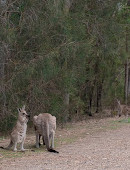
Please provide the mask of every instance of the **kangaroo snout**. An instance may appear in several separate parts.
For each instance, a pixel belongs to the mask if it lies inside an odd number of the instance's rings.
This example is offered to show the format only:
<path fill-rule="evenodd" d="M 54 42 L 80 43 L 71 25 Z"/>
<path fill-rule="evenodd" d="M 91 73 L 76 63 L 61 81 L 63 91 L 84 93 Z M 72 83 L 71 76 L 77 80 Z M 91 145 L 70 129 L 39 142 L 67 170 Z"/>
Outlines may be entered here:
<path fill-rule="evenodd" d="M 27 118 L 30 118 L 30 115 L 29 114 L 25 116 L 29 117 Z"/>

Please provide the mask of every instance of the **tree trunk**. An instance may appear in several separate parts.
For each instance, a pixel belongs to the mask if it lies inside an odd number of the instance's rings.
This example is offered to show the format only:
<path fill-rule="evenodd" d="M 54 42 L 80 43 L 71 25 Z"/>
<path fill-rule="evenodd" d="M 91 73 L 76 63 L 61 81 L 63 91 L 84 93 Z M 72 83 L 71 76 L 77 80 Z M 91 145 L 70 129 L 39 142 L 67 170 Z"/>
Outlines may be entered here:
<path fill-rule="evenodd" d="M 67 91 L 64 96 L 64 103 L 65 107 L 64 114 L 64 121 L 67 122 L 69 115 L 69 105 L 70 95 Z"/>
<path fill-rule="evenodd" d="M 102 108 L 102 101 L 101 103 L 102 96 L 103 84 L 104 80 L 101 81 L 103 82 L 99 82 L 99 84 L 97 86 L 97 101 L 96 105 L 97 109 L 96 107 L 96 113 L 97 113 L 100 111 L 98 110 Z"/>
<path fill-rule="evenodd" d="M 125 64 L 125 96 L 124 94 L 125 98 L 125 104 L 129 103 L 128 102 L 128 89 L 129 75 L 129 61 L 128 58 Z M 126 41 L 125 42 L 126 54 L 128 54 L 128 31 L 126 26 Z"/>
<path fill-rule="evenodd" d="M 94 81 L 94 85 L 90 86 L 92 85 L 89 85 L 89 92 L 88 90 L 89 98 L 89 102 L 88 111 L 85 112 L 88 113 L 89 116 L 92 116 L 92 106 L 93 96 L 95 84 L 95 79 Z M 87 93 L 86 94 L 87 96 Z"/>
<path fill-rule="evenodd" d="M 1 44 L 0 51 L 0 83 L 1 81 L 0 86 L 1 99 L 2 107 L 2 111 L 1 112 L 3 116 L 5 115 L 6 105 L 6 100 L 5 87 L 4 83 L 5 75 L 5 59 L 4 48 Z"/>
<path fill-rule="evenodd" d="M 128 98 L 130 95 L 130 66 L 128 69 Z"/>
<path fill-rule="evenodd" d="M 8 0 L 0 0 L 0 4 L 1 6 L 5 6 L 7 1 Z"/>
<path fill-rule="evenodd" d="M 99 87 L 97 85 L 97 95 L 96 108 L 96 113 L 100 112 L 99 111 Z"/>
<path fill-rule="evenodd" d="M 73 0 L 64 0 L 64 10 L 65 14 L 69 14 L 68 13 L 72 4 Z"/>
<path fill-rule="evenodd" d="M 88 115 L 91 116 L 92 116 L 92 110 L 91 112 L 92 108 L 92 96 L 94 95 L 91 95 L 89 99 L 89 110 L 88 108 L 89 112 Z"/>
<path fill-rule="evenodd" d="M 125 103 L 127 106 L 128 98 L 128 89 L 129 75 L 129 66 L 128 61 L 127 59 L 125 66 Z"/>
<path fill-rule="evenodd" d="M 64 104 L 67 106 L 69 106 L 69 101 L 70 97 L 69 99 L 70 95 L 70 94 L 66 92 L 65 95 L 64 100 Z"/>
<path fill-rule="evenodd" d="M 0 114 L 1 118 L 5 116 L 6 112 L 6 101 L 5 86 L 5 82 L 4 84 L 5 78 L 5 67 L 7 54 L 6 53 L 6 49 L 7 51 L 6 46 L 7 48 L 6 43 L 4 43 L 1 39 L 0 44 L 0 95 L 1 93 L 0 97 L 1 95 L 0 102 L 0 109 L 1 107 Z M 5 22 L 2 22 L 6 19 L 1 15 L 3 10 L 5 9 L 7 2 L 7 0 L 0 0 L 0 16 L 1 14 L 0 22 L 2 23 L 1 25 L 1 31 L 3 31 L 2 28 L 4 28 L 4 25 L 6 28 L 6 25 L 2 24 Z"/>

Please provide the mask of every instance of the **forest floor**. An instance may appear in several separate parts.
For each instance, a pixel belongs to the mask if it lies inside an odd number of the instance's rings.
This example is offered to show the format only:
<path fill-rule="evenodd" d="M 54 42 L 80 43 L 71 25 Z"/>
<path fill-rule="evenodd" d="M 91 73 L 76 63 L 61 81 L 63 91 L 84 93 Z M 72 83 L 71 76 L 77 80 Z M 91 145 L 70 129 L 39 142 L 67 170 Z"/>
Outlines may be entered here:
<path fill-rule="evenodd" d="M 40 149 L 35 149 L 34 145 L 35 143 L 35 136 L 34 132 L 28 132 L 27 137 L 25 143 L 25 148 L 31 148 L 35 150 L 35 152 L 27 151 L 25 153 L 17 152 L 13 152 L 12 150 L 8 151 L 0 149 L 0 170 L 129 170 L 130 168 L 130 120 L 126 121 L 123 117 L 119 119 L 120 118 L 114 117 L 116 118 L 108 118 L 96 119 L 94 118 L 82 121 L 81 122 L 69 123 L 63 128 L 57 128 L 55 139 L 55 149 L 59 151 L 59 154 L 54 153 L 50 153 L 46 151 L 45 146 L 41 145 Z M 0 137 L 0 146 L 6 146 L 9 142 L 9 138 Z"/>

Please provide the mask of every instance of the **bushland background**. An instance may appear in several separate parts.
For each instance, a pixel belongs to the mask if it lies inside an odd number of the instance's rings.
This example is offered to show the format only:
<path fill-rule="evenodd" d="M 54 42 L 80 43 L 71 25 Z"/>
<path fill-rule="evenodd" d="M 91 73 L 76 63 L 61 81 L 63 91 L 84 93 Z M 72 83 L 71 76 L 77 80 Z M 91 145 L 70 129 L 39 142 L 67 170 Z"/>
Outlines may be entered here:
<path fill-rule="evenodd" d="M 105 108 L 112 110 L 116 108 L 116 99 L 121 100 L 121 103 L 129 104 L 130 98 L 130 69 L 129 65 L 130 19 L 130 1 L 125 0 L 58 0 L 1 0 L 0 3 L 0 132 L 9 131 L 13 126 L 17 118 L 17 108 L 25 104 L 27 112 L 32 116 L 44 112 L 48 112 L 57 117 L 57 123 L 63 124 L 74 119 L 80 119 L 87 115 L 102 114 L 102 110 Z"/>

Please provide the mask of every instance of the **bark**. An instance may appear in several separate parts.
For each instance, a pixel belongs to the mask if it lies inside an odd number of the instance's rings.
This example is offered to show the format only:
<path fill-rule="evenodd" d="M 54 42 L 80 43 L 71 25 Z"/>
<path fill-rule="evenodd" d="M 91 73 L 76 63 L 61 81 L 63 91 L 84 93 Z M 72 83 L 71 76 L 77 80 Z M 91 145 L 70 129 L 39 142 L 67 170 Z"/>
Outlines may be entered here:
<path fill-rule="evenodd" d="M 127 3 L 128 6 L 130 6 L 130 0 L 128 0 Z"/>
<path fill-rule="evenodd" d="M 69 105 L 70 95 L 67 91 L 64 96 L 64 103 L 65 107 L 64 114 L 64 121 L 67 122 L 69 115 Z"/>
<path fill-rule="evenodd" d="M 6 107 L 6 100 L 5 87 L 4 83 L 5 75 L 5 63 L 6 61 L 4 52 L 4 48 L 1 44 L 0 51 L 0 83 L 1 81 L 0 86 L 1 101 L 3 107 L 2 112 L 3 112 L 2 115 L 6 114 L 5 113 Z"/>
<path fill-rule="evenodd" d="M 125 64 L 125 103 L 127 106 L 128 100 L 128 89 L 129 75 L 129 61 L 128 58 Z M 126 26 L 126 39 L 125 44 L 126 50 L 126 54 L 128 54 L 128 31 Z"/>
<path fill-rule="evenodd" d="M 130 66 L 128 69 L 128 98 L 130 95 Z"/>
<path fill-rule="evenodd" d="M 99 108 L 100 110 L 102 106 L 101 101 L 102 93 L 103 81 L 101 84 L 97 86 L 97 100 L 96 105 L 97 109 L 96 107 L 96 113 L 100 112 L 99 111 Z"/>
<path fill-rule="evenodd" d="M 85 102 L 87 106 L 87 103 L 87 98 L 86 95 L 87 97 L 88 95 L 88 100 L 89 104 L 87 108 L 86 106 L 86 108 L 85 112 L 90 116 L 92 116 L 92 108 L 93 96 L 95 85 L 95 79 L 92 85 L 91 83 L 89 84 L 88 85 L 86 81 L 86 89 L 85 94 L 85 98 L 86 102 Z"/>
<path fill-rule="evenodd" d="M 89 111 L 89 114 L 87 115 L 92 116 L 92 110 L 91 112 L 92 106 L 92 100 L 93 92 L 89 99 L 89 109 L 88 107 Z"/>
<path fill-rule="evenodd" d="M 129 88 L 127 87 L 129 87 L 128 83 L 129 83 L 130 76 L 129 75 L 129 62 L 127 59 L 125 66 L 125 103 L 127 106 L 128 100 L 128 92 Z"/>
<path fill-rule="evenodd" d="M 67 106 L 69 106 L 70 94 L 66 92 L 64 98 L 64 104 Z"/>
<path fill-rule="evenodd" d="M 6 5 L 7 0 L 0 0 L 0 5 L 2 6 Z"/>
<path fill-rule="evenodd" d="M 64 3 L 64 10 L 67 15 L 71 7 L 73 0 L 65 0 Z"/>
<path fill-rule="evenodd" d="M 8 44 L 4 40 L 0 39 L 0 98 L 1 96 L 0 100 L 1 108 L 0 114 L 4 117 L 5 116 L 7 112 L 6 112 L 7 110 L 6 101 L 7 103 L 6 99 L 5 78 L 5 67 L 7 63 L 7 59 L 9 58 L 10 54 L 9 55 Z M 0 12 L 1 16 L 0 20 L 2 24 L 1 25 L 1 33 L 5 28 L 6 30 L 7 19 L 6 17 L 2 15 L 2 12 L 6 9 L 7 1 L 8 0 L 0 0 Z"/>

